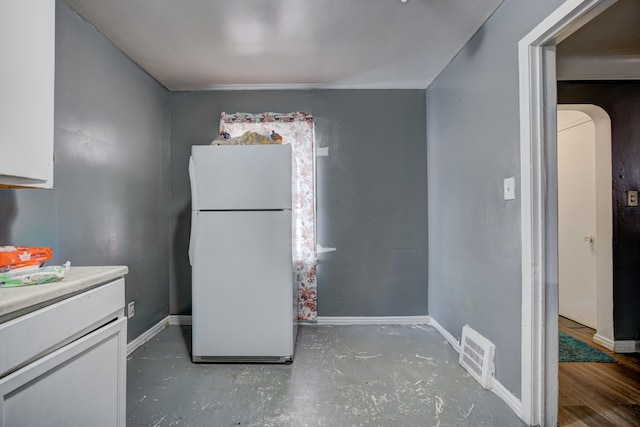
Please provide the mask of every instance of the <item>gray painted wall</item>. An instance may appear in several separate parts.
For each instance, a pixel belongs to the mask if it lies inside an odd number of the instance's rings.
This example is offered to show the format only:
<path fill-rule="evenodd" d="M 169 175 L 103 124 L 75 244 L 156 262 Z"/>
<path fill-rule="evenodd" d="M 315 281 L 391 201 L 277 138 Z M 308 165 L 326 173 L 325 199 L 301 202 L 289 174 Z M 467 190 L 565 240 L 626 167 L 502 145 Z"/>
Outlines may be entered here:
<path fill-rule="evenodd" d="M 131 271 L 126 278 L 126 300 L 136 300 L 136 316 L 129 321 L 128 339 L 135 338 L 168 314 L 169 288 L 168 244 L 169 174 L 169 93 L 92 27 L 58 0 L 56 12 L 56 70 L 54 190 L 0 190 L 0 221 L 3 225 L 0 244 L 44 245 L 54 248 L 55 258 L 50 264 L 71 261 L 72 265 L 103 265 L 126 264 Z"/>
<path fill-rule="evenodd" d="M 427 90 L 427 116 L 429 212 L 429 314 L 459 340 L 463 324 L 468 324 L 496 344 L 496 378 L 517 397 L 521 394 L 521 285 L 520 200 L 504 201 L 502 193 L 503 179 L 512 176 L 517 178 L 515 187 L 519 189 L 519 114 L 517 42 L 561 4 L 561 0 L 506 0 Z"/>
<path fill-rule="evenodd" d="M 312 91 L 238 91 L 172 92 L 171 97 L 171 208 L 172 252 L 171 314 L 189 314 L 191 310 L 191 276 L 187 253 L 190 224 L 190 187 L 187 168 L 191 145 L 208 144 L 217 135 L 220 112 L 306 111 L 314 115 L 316 124 L 316 143 L 318 147 L 329 147 L 329 157 L 317 158 L 317 242 L 328 247 L 336 247 L 337 251 L 320 255 L 318 270 L 318 313 L 325 316 L 427 315 L 427 237 L 425 95 L 424 90 L 317 90 Z"/>

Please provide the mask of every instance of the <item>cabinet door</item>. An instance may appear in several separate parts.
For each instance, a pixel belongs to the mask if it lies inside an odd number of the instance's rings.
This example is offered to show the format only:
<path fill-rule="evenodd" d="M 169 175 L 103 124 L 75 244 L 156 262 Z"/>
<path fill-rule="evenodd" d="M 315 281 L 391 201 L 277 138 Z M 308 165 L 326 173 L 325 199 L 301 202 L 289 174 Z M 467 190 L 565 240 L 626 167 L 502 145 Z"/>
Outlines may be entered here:
<path fill-rule="evenodd" d="M 51 188 L 53 175 L 54 103 L 55 41 L 55 0 L 21 0 L 19 1 L 0 1 L 0 79 L 3 83 L 2 95 L 0 99 L 0 184 L 30 186 Z"/>
<path fill-rule="evenodd" d="M 29 426 L 67 427 L 74 426 L 84 426 L 103 427 L 125 426 L 126 360 L 126 317 L 113 322 L 7 376 L 0 380 L 0 427 Z"/>

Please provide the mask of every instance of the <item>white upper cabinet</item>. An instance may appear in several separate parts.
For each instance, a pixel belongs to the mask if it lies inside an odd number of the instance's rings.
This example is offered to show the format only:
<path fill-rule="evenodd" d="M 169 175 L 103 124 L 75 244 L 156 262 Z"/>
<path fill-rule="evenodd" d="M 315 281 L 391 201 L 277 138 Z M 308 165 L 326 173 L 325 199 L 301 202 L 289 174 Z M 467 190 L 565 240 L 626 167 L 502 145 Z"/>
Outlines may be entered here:
<path fill-rule="evenodd" d="M 0 98 L 0 185 L 11 185 L 49 188 L 53 186 L 54 95 L 55 49 L 55 0 L 21 0 L 17 1 L 0 1 L 0 78 L 3 88 Z"/>

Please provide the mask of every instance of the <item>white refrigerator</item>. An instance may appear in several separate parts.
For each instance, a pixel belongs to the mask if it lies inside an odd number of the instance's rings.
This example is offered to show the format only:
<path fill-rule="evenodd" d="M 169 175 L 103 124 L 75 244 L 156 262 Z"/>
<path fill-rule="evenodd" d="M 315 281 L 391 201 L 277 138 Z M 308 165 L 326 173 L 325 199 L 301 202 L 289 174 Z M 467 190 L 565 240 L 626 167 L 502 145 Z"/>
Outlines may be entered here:
<path fill-rule="evenodd" d="M 193 146 L 189 167 L 192 195 L 192 219 L 189 255 L 192 271 L 192 361 L 197 362 L 287 362 L 292 360 L 297 330 L 297 294 L 293 278 L 292 199 L 292 154 L 290 145 L 247 145 L 225 146 Z"/>

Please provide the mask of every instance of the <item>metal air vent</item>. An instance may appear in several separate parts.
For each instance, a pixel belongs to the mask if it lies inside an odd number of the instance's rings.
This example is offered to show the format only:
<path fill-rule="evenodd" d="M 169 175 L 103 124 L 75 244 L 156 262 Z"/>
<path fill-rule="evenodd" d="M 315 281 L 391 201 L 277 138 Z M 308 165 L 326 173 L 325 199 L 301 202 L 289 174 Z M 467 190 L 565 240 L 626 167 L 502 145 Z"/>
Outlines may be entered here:
<path fill-rule="evenodd" d="M 459 364 L 463 367 L 481 384 L 483 388 L 488 389 L 492 387 L 492 381 L 494 373 L 494 365 L 495 345 L 467 325 L 462 328 L 461 348 L 459 358 Z"/>

